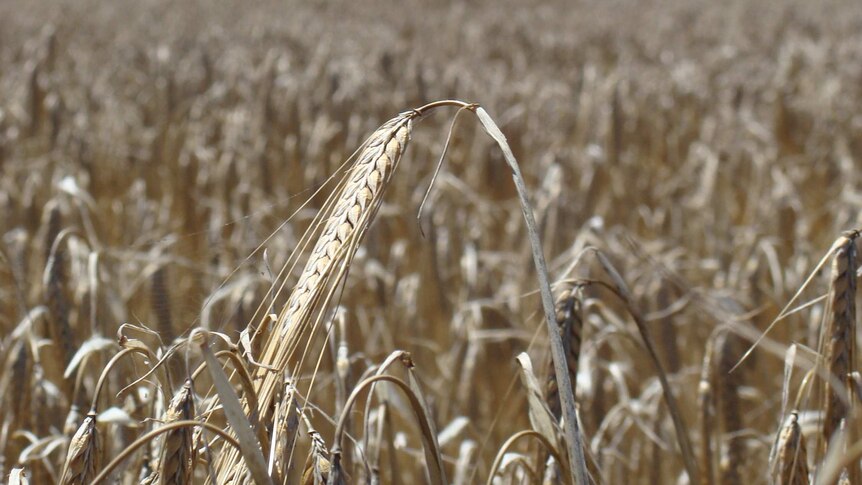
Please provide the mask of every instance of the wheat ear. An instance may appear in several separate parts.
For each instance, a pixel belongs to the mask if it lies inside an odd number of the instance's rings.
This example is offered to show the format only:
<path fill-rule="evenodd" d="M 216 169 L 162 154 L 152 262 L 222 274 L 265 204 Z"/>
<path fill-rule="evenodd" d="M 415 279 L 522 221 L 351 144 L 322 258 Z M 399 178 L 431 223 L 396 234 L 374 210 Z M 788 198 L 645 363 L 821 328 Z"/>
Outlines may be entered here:
<path fill-rule="evenodd" d="M 798 422 L 798 413 L 792 412 L 788 422 L 782 430 L 779 440 L 778 465 L 779 474 L 777 485 L 809 485 L 809 475 L 805 440 Z"/>
<path fill-rule="evenodd" d="M 99 466 L 100 448 L 100 441 L 96 425 L 96 414 L 92 412 L 87 415 L 70 442 L 62 476 L 60 480 L 60 485 L 89 485 L 94 477 Z"/>
<path fill-rule="evenodd" d="M 332 199 L 331 209 L 302 273 L 278 319 L 276 327 L 265 344 L 260 363 L 264 365 L 255 375 L 260 417 L 267 420 L 274 406 L 274 398 L 283 381 L 282 372 L 272 372 L 272 368 L 284 370 L 299 345 L 307 344 L 306 331 L 316 323 L 315 315 L 331 296 L 333 284 L 343 277 L 345 264 L 349 262 L 381 202 L 383 193 L 409 142 L 414 119 L 421 114 L 418 110 L 400 114 L 377 129 L 366 142 Z M 230 450 L 219 463 L 219 473 L 226 473 L 241 461 L 236 451 Z"/>
<path fill-rule="evenodd" d="M 180 427 L 166 433 L 162 450 L 159 461 L 159 485 L 182 485 L 191 484 L 195 459 L 195 449 L 193 441 L 193 429 L 189 427 Z M 188 379 L 181 390 L 175 394 L 165 413 L 164 422 L 166 424 L 182 420 L 192 420 L 195 416 L 194 399 L 192 382 Z"/>
<path fill-rule="evenodd" d="M 581 312 L 581 299 L 577 287 L 570 285 L 563 289 L 557 299 L 555 307 L 558 330 L 562 339 L 566 357 L 566 361 L 572 386 L 576 387 L 582 336 L 583 322 Z M 561 411 L 558 386 L 552 359 L 549 358 L 547 379 L 545 385 L 545 397 L 549 408 L 557 421 L 561 418 Z"/>
<path fill-rule="evenodd" d="M 856 261 L 855 233 L 844 234 L 836 241 L 831 268 L 831 279 L 829 293 L 830 319 L 827 326 L 825 355 L 829 378 L 826 383 L 825 415 L 822 434 L 824 442 L 828 443 L 839 428 L 842 420 L 849 418 L 853 393 L 847 385 L 850 374 L 855 369 L 855 332 L 856 310 L 855 306 L 856 286 Z"/>

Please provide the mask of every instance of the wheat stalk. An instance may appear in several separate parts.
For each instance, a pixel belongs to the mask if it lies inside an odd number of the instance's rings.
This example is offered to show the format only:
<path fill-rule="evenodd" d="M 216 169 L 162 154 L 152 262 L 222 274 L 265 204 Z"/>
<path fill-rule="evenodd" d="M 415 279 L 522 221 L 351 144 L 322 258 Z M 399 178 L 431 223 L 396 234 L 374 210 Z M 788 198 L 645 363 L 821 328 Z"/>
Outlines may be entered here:
<path fill-rule="evenodd" d="M 743 428 L 740 412 L 739 384 L 739 370 L 732 372 L 730 371 L 738 360 L 738 338 L 727 330 L 718 335 L 715 344 L 715 350 L 718 357 L 715 368 L 715 377 L 717 393 L 717 401 L 723 427 L 723 435 L 727 438 L 721 463 L 721 483 L 726 484 L 740 483 L 740 472 L 745 456 L 742 439 L 738 434 Z"/>
<path fill-rule="evenodd" d="M 714 485 L 714 460 L 713 435 L 715 424 L 715 392 L 713 384 L 713 363 L 715 356 L 715 338 L 710 338 L 707 343 L 703 359 L 698 390 L 698 402 L 700 414 L 700 424 L 701 446 L 700 461 L 703 473 L 702 477 L 704 485 Z"/>

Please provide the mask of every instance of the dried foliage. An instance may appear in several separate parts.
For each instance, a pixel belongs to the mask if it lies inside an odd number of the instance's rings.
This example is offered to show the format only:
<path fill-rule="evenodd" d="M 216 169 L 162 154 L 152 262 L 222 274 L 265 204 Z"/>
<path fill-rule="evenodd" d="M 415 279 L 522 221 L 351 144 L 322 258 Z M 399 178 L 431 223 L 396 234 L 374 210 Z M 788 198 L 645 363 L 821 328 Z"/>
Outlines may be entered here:
<path fill-rule="evenodd" d="M 565 484 L 586 470 L 596 484 L 861 483 L 862 432 L 856 307 L 862 176 L 862 12 L 849 1 L 669 2 L 335 2 L 62 2 L 0 1 L 0 471 L 3 483 L 64 484 L 293 484 L 344 483 Z M 512 183 L 512 154 L 519 159 L 533 211 L 519 205 L 522 188 Z M 537 277 L 539 234 L 557 307 Z M 427 102 L 456 98 L 477 104 Z"/>

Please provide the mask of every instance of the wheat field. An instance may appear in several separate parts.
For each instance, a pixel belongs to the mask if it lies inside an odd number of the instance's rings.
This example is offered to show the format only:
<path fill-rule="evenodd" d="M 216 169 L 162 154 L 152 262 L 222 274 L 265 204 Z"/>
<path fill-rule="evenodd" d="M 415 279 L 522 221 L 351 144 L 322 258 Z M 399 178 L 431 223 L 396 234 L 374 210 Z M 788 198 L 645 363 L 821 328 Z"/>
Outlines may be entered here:
<path fill-rule="evenodd" d="M 332 484 L 608 484 L 862 484 L 862 375 L 859 370 L 856 304 L 862 203 L 862 11 L 852 0 L 727 2 L 669 0 L 310 2 L 8 0 L 0 3 L 0 476 L 8 484 Z"/>

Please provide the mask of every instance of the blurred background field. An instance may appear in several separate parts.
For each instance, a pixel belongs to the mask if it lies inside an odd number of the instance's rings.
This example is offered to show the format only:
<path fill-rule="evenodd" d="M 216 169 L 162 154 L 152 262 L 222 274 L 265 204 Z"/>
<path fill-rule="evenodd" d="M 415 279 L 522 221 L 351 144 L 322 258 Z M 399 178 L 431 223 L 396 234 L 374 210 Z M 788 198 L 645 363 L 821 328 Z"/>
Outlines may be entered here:
<path fill-rule="evenodd" d="M 530 189 L 553 279 L 606 277 L 585 247 L 598 247 L 621 273 L 655 340 L 697 451 L 703 483 L 769 483 L 778 473 L 770 450 L 792 407 L 799 411 L 812 471 L 824 458 L 819 393 L 800 385 L 822 347 L 820 331 L 829 308 L 822 299 L 781 321 L 763 345 L 733 374 L 727 371 L 797 292 L 843 231 L 860 227 L 862 138 L 862 9 L 853 1 L 793 2 L 620 1 L 376 2 L 6 1 L 0 3 L 0 445 L 3 475 L 23 466 L 33 484 L 60 483 L 70 438 L 87 412 L 100 371 L 119 348 L 114 341 L 122 323 L 159 331 L 165 348 L 198 325 L 238 339 L 261 303 L 277 314 L 288 295 L 269 301 L 272 284 L 295 284 L 299 269 L 282 281 L 277 276 L 329 192 L 315 193 L 375 128 L 400 112 L 449 97 L 479 103 L 494 116 L 519 159 Z M 515 357 L 526 350 L 542 383 L 548 374 L 548 345 L 528 242 L 511 177 L 499 151 L 472 116 L 459 118 L 444 167 L 417 222 L 417 213 L 444 144 L 452 113 L 440 111 L 420 121 L 337 302 L 343 309 L 328 339 L 318 334 L 310 344 L 321 367 L 310 391 L 313 361 L 295 375 L 310 422 L 328 445 L 346 396 L 366 372 L 396 350 L 410 351 L 434 421 L 450 483 L 482 483 L 503 441 L 532 424 Z M 671 421 L 633 321 L 610 292 L 589 286 L 582 291 L 583 321 L 576 389 L 592 473 L 599 484 L 688 483 Z M 149 429 L 165 406 L 152 380 L 121 399 L 116 393 L 146 372 L 144 360 L 128 359 L 108 375 L 99 409 L 119 408 L 123 417 L 101 421 L 103 465 Z M 383 483 L 424 483 L 422 438 L 403 399 L 389 393 L 390 446 L 371 440 L 387 464 L 372 474 L 354 442 L 345 447 L 355 484 L 375 476 Z M 536 445 L 519 444 L 507 458 L 498 483 L 542 483 Z M 158 452 L 154 443 L 119 468 L 118 483 L 139 483 Z M 303 424 L 286 483 L 300 483 L 311 444 Z M 181 351 L 168 363 L 177 389 L 202 359 Z M 800 304 L 826 294 L 830 286 L 828 264 L 801 293 Z M 784 361 L 790 344 L 797 344 L 798 368 L 787 377 Z M 210 385 L 205 374 L 195 386 L 202 411 Z M 121 330 L 157 350 L 157 340 L 129 328 Z M 351 433 L 360 440 L 362 416 L 355 407 Z M 198 465 L 193 483 L 203 483 L 207 466 Z"/>

